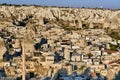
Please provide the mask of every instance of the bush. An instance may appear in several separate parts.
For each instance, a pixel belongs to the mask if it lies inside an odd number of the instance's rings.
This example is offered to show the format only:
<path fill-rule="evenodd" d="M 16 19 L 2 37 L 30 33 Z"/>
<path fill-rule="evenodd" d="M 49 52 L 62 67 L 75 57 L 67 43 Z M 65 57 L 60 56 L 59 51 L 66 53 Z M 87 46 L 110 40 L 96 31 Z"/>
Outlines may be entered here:
<path fill-rule="evenodd" d="M 79 70 L 82 70 L 86 67 L 84 65 L 80 67 Z"/>
<path fill-rule="evenodd" d="M 118 45 L 116 45 L 110 44 L 110 50 L 112 50 L 117 51 Z"/>
<path fill-rule="evenodd" d="M 109 36 L 117 40 L 120 40 L 120 36 L 118 32 L 113 32 L 115 31 L 112 32 L 108 35 L 111 35 Z"/>
<path fill-rule="evenodd" d="M 54 43 L 60 42 L 59 41 L 59 40 L 55 40 Z"/>

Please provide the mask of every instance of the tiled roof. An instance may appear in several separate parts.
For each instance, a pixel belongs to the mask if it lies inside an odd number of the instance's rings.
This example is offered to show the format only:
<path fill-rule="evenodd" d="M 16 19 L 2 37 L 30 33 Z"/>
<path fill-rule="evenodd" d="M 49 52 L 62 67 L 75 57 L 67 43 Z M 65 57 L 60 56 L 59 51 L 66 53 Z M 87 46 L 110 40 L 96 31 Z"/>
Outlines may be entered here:
<path fill-rule="evenodd" d="M 115 53 L 119 51 L 116 51 L 107 49 L 103 51 L 109 53 Z"/>

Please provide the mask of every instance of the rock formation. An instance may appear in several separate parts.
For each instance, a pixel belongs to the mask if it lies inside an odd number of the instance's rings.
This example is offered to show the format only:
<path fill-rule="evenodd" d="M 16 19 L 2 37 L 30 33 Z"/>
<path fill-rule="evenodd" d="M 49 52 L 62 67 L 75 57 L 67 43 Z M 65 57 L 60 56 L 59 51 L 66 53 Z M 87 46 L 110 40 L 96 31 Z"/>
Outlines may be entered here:
<path fill-rule="evenodd" d="M 31 21 L 35 20 L 39 22 L 38 25 L 44 25 L 48 23 L 53 22 L 56 24 L 59 23 L 58 25 L 66 26 L 70 26 L 74 27 L 81 28 L 85 26 L 86 27 L 88 26 L 90 28 L 108 28 L 115 29 L 120 27 L 120 11 L 118 10 L 112 10 L 96 9 L 87 9 L 71 8 L 66 8 L 50 7 L 43 7 L 27 6 L 23 6 L 19 7 L 13 6 L 0 6 L 0 20 L 2 20 L 2 22 L 0 22 L 0 26 L 2 27 L 6 27 L 15 25 L 20 26 L 26 26 L 27 22 L 28 24 L 31 19 L 33 20 Z"/>
<path fill-rule="evenodd" d="M 3 39 L 0 38 L 0 60 L 4 59 L 3 58 L 4 53 L 7 51 L 5 44 L 3 40 Z"/>

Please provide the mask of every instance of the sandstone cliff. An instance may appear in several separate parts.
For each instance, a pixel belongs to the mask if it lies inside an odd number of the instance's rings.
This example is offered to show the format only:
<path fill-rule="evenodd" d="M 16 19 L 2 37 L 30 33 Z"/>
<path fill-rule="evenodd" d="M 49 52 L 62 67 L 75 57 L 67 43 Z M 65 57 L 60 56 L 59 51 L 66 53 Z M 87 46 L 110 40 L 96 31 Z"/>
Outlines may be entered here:
<path fill-rule="evenodd" d="M 17 7 L 15 6 L 0 6 L 0 27 L 7 27 L 16 25 L 19 26 L 26 26 L 32 20 L 34 22 L 36 19 L 38 25 L 44 25 L 50 23 L 54 23 L 61 26 L 68 27 L 75 27 L 80 28 L 84 27 L 95 28 L 105 28 L 116 29 L 120 27 L 120 11 L 118 10 L 114 11 L 116 10 L 93 9 L 88 9 L 70 8 L 66 8 L 48 7 L 44 7 L 26 6 Z"/>
<path fill-rule="evenodd" d="M 6 46 L 5 48 L 5 44 L 3 40 L 3 39 L 0 38 L 0 60 L 4 59 L 3 58 L 4 53 L 7 51 Z"/>

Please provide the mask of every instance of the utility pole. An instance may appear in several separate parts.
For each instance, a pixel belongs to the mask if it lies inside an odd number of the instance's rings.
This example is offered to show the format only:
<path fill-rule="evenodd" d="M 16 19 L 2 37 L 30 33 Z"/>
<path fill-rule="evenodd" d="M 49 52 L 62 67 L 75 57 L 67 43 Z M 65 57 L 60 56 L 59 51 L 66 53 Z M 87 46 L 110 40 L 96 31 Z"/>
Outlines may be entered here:
<path fill-rule="evenodd" d="M 22 80 L 26 80 L 26 74 L 25 63 L 25 59 L 24 46 L 25 46 L 24 39 L 21 40 L 23 41 L 20 41 L 22 48 Z"/>

